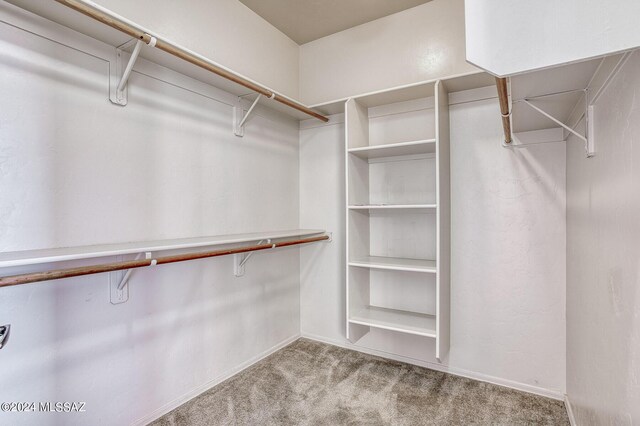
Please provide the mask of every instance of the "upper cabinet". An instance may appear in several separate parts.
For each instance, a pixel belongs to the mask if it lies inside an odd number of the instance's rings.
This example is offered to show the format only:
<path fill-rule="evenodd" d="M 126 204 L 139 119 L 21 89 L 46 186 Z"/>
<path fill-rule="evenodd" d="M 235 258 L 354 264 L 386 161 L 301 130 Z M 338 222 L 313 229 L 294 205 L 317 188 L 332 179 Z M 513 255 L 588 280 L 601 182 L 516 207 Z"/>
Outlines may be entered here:
<path fill-rule="evenodd" d="M 637 20 L 640 15 L 640 0 L 619 0 L 615 2 L 604 2 L 600 0 L 550 0 L 528 1 L 496 0 L 465 0 L 466 56 L 467 61 L 497 76 L 507 76 L 584 60 L 640 47 L 640 27 Z"/>

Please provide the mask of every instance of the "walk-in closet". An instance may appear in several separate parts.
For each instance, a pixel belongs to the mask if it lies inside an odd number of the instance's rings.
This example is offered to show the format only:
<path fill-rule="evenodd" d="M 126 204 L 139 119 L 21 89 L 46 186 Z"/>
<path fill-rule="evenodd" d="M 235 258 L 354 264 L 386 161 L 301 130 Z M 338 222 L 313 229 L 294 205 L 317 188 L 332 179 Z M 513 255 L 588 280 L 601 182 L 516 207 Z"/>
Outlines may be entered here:
<path fill-rule="evenodd" d="M 640 148 L 640 1 L 373 0 L 0 0 L 0 421 L 0 425 L 183 425 L 640 425 Z"/>

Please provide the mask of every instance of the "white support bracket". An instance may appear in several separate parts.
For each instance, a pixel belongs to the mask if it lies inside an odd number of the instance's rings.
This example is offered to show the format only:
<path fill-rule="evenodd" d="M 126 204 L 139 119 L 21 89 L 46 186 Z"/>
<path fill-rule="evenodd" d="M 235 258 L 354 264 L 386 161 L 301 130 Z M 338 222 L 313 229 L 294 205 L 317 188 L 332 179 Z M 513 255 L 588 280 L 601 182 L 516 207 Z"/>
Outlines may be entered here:
<path fill-rule="evenodd" d="M 128 282 L 134 269 L 129 269 L 127 270 L 109 272 L 110 302 L 115 305 L 128 301 L 129 297 L 129 289 Z M 138 260 L 144 255 L 146 259 L 152 259 L 152 252 L 146 252 L 144 253 L 139 253 L 134 260 Z M 123 260 L 122 256 L 118 256 L 118 262 Z"/>
<path fill-rule="evenodd" d="M 246 254 L 240 253 L 234 255 L 234 274 L 236 277 L 240 277 L 244 275 L 245 271 L 245 266 L 246 262 L 250 259 L 254 252 L 250 252 Z M 266 240 L 260 240 L 257 245 L 263 244 Z M 267 244 L 271 244 L 271 239 L 267 239 L 266 242 Z M 271 248 L 276 248 L 275 244 L 273 244 Z"/>
<path fill-rule="evenodd" d="M 586 135 L 581 134 L 569 126 L 532 103 L 530 99 L 522 99 L 518 101 L 525 104 L 537 112 L 560 126 L 565 130 L 574 135 L 584 142 L 586 154 L 587 158 L 595 156 L 595 143 L 592 136 L 593 134 L 593 106 L 589 105 L 588 96 L 588 91 L 585 95 L 585 109 L 586 107 L 585 115 L 587 118 Z"/>
<path fill-rule="evenodd" d="M 244 137 L 244 125 L 248 119 L 261 98 L 263 94 L 258 94 L 256 98 L 246 113 L 247 114 L 243 114 L 242 98 L 238 97 L 238 102 L 236 106 L 234 106 L 233 122 L 234 126 L 234 135 L 240 137 Z"/>
<path fill-rule="evenodd" d="M 110 82 L 110 98 L 111 102 L 117 105 L 124 106 L 128 103 L 127 83 L 137 59 L 138 59 L 141 49 L 145 42 L 138 39 L 133 39 L 116 48 L 116 57 L 115 74 Z M 135 40 L 135 44 L 133 50 L 125 67 L 124 59 L 127 50 Z M 152 36 L 148 44 L 151 48 L 157 44 L 157 39 Z"/>

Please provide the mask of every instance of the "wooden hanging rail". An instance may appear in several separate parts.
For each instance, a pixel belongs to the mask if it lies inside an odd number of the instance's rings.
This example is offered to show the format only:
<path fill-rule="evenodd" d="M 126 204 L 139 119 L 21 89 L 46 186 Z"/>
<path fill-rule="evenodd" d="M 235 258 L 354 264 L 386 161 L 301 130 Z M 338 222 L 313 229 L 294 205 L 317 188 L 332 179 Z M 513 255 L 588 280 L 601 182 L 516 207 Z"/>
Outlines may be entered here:
<path fill-rule="evenodd" d="M 511 123 L 510 118 L 511 113 L 509 109 L 507 82 L 506 78 L 500 78 L 496 77 L 496 83 L 502 118 L 502 122 L 505 139 L 505 144 L 510 144 L 512 141 Z"/>
<path fill-rule="evenodd" d="M 264 244 L 243 247 L 239 248 L 210 251 L 198 252 L 158 257 L 151 259 L 145 259 L 116 262 L 81 267 L 62 269 L 0 277 L 0 287 L 5 287 L 44 281 L 108 272 L 138 268 L 156 265 L 165 264 L 235 254 L 244 253 L 303 244 L 316 242 L 331 239 L 327 234 L 321 236 Z"/>
<path fill-rule="evenodd" d="M 299 103 L 247 79 L 223 67 L 204 57 L 160 37 L 153 36 L 140 27 L 106 9 L 86 0 L 54 0 L 59 3 L 79 12 L 128 35 L 149 44 L 154 40 L 157 48 L 186 61 L 236 83 L 265 96 L 320 120 L 328 123 L 328 118 Z"/>

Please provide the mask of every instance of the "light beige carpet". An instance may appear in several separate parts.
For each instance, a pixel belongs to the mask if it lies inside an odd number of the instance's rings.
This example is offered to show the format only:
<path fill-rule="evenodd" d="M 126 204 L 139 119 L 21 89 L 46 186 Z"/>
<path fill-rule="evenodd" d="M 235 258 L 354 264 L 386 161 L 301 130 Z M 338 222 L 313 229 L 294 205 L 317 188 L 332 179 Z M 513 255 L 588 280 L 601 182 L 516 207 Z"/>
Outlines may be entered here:
<path fill-rule="evenodd" d="M 570 425 L 562 402 L 403 363 L 393 361 L 304 339 L 300 339 L 233 377 L 179 407 L 156 421 L 154 425 L 429 425 Z"/>

